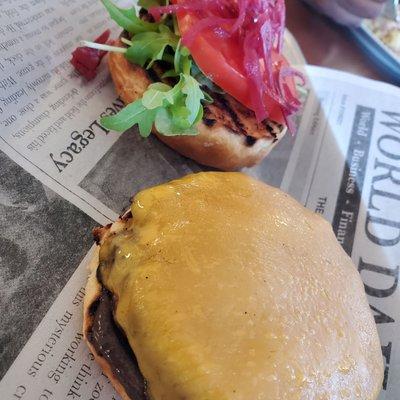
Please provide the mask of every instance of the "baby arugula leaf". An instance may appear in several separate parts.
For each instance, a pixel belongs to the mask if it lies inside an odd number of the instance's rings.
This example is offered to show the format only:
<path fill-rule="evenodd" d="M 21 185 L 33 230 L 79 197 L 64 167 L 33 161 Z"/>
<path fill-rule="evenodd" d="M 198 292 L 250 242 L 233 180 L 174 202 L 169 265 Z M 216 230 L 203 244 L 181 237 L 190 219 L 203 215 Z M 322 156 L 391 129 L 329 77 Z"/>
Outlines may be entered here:
<path fill-rule="evenodd" d="M 176 48 L 174 56 L 174 67 L 175 71 L 179 74 L 181 72 L 188 74 L 190 74 L 190 69 L 192 65 L 192 63 L 190 59 L 190 54 L 189 50 L 185 47 L 181 46 L 181 40 L 180 38 Z"/>
<path fill-rule="evenodd" d="M 159 32 L 144 32 L 134 35 L 131 46 L 126 51 L 125 55 L 128 60 L 137 64 L 143 67 L 147 64 L 147 68 L 150 68 L 154 62 L 163 58 L 166 47 L 169 46 L 174 50 L 176 49 L 179 41 L 179 39 L 166 25 L 159 25 Z"/>
<path fill-rule="evenodd" d="M 191 71 L 192 62 L 190 58 L 190 54 L 187 48 L 180 46 L 180 39 L 176 48 L 173 60 L 173 64 L 174 64 L 172 69 L 166 71 L 162 76 L 162 78 L 175 77 L 179 76 L 181 72 L 187 74 Z"/>
<path fill-rule="evenodd" d="M 155 83 L 150 85 L 144 94 L 142 98 L 142 102 L 144 106 L 148 109 L 154 109 L 163 106 L 166 99 L 166 93 L 172 89 L 169 85 L 162 83 Z"/>
<path fill-rule="evenodd" d="M 200 88 L 199 84 L 192 76 L 188 75 L 184 75 L 184 84 L 181 90 L 186 96 L 185 103 L 186 107 L 190 112 L 187 118 L 191 125 L 194 123 L 198 115 L 200 108 L 202 108 L 201 100 L 205 97 L 203 92 Z"/>
<path fill-rule="evenodd" d="M 101 118 L 100 123 L 107 129 L 123 132 L 137 124 L 139 128 L 140 136 L 146 137 L 150 135 L 155 116 L 157 109 L 148 109 L 143 106 L 141 98 L 138 100 L 129 104 L 117 114 L 113 116 L 105 117 Z"/>
<path fill-rule="evenodd" d="M 194 135 L 198 134 L 196 125 L 201 119 L 203 115 L 203 108 L 201 102 L 205 99 L 205 95 L 201 90 L 197 81 L 189 75 L 181 73 L 178 83 L 173 87 L 163 83 L 155 83 L 150 85 L 141 99 L 134 102 L 127 106 L 116 115 L 105 117 L 101 119 L 101 124 L 108 129 L 123 132 L 137 123 L 141 136 L 149 136 L 154 123 L 158 132 L 166 136 L 185 135 Z"/>
<path fill-rule="evenodd" d="M 175 119 L 172 110 L 165 108 L 160 108 L 156 115 L 155 124 L 156 130 L 166 136 L 191 135 L 197 135 L 198 133 L 196 126 L 192 126 L 188 127 L 182 126 L 182 119 L 180 118 L 175 114 Z"/>
<path fill-rule="evenodd" d="M 101 0 L 103 4 L 109 13 L 110 17 L 121 27 L 132 34 L 136 34 L 142 32 L 157 31 L 159 26 L 160 25 L 156 23 L 152 23 L 144 21 L 137 16 L 136 11 L 134 7 L 130 8 L 120 8 L 115 5 L 111 0 Z"/>

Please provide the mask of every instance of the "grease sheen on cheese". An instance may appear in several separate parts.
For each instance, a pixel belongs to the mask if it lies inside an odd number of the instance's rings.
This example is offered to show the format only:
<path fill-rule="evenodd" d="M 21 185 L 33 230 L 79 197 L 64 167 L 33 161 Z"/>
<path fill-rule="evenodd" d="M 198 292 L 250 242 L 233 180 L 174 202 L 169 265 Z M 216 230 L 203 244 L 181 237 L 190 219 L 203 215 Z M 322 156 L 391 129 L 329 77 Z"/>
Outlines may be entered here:
<path fill-rule="evenodd" d="M 100 249 L 100 268 L 103 284 L 118 297 L 115 318 L 126 334 L 146 381 L 151 398 L 155 400 L 222 400 L 367 399 L 374 399 L 379 390 L 379 379 L 382 375 L 382 363 L 376 330 L 363 290 L 362 283 L 350 259 L 337 243 L 329 224 L 280 191 L 239 173 L 200 173 L 140 192 L 134 199 L 132 206 L 133 217 L 124 231 L 108 238 Z"/>

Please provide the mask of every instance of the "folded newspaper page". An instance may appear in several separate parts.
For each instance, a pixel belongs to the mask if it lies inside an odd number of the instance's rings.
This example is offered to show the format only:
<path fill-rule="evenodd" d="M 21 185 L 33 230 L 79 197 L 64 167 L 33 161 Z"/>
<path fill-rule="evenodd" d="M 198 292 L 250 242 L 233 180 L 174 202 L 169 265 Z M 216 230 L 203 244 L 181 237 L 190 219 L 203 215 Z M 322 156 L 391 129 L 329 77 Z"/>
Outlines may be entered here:
<path fill-rule="evenodd" d="M 95 80 L 87 82 L 74 73 L 68 56 L 81 39 L 93 39 L 112 24 L 99 2 L 70 0 L 55 3 L 48 0 L 0 1 L 0 161 L 2 168 L 0 183 L 0 219 L 2 227 L 0 238 L 2 265 L 0 275 L 2 323 L 0 329 L 0 391 L 2 399 L 119 399 L 82 340 L 82 304 L 89 260 L 93 251 L 90 230 L 97 225 L 109 223 L 128 207 L 131 195 L 141 189 L 203 169 L 199 165 L 182 157 L 153 138 L 142 139 L 134 128 L 121 135 L 103 128 L 98 121 L 101 116 L 114 114 L 124 106 L 116 95 L 104 61 Z M 400 88 L 317 67 L 307 67 L 310 85 L 296 137 L 287 135 L 262 164 L 245 172 L 286 191 L 331 222 L 337 238 L 360 271 L 380 335 L 385 369 L 381 399 L 398 399 L 400 395 L 400 356 L 398 331 L 400 304 L 398 285 L 400 248 Z M 301 63 L 302 57 L 289 35 L 286 50 L 293 63 Z"/>

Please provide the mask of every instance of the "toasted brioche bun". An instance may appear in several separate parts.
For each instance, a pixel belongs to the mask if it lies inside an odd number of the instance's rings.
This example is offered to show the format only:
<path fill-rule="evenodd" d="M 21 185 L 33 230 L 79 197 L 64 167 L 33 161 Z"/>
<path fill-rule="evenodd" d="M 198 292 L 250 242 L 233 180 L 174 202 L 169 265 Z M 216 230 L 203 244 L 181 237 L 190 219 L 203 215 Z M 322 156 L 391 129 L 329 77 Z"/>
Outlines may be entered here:
<path fill-rule="evenodd" d="M 167 136 L 160 134 L 153 127 L 153 133 L 163 142 L 181 154 L 196 161 L 201 164 L 228 171 L 252 166 L 260 162 L 268 154 L 284 135 L 287 129 L 282 125 L 269 121 L 262 124 L 257 123 L 253 114 L 246 109 L 230 96 L 224 96 L 229 105 L 229 113 L 213 104 L 205 107 L 207 112 L 212 115 L 210 120 L 205 112 L 207 118 L 198 124 L 199 135 L 195 136 Z M 108 59 L 109 69 L 118 94 L 127 105 L 140 98 L 152 82 L 145 70 L 139 66 L 131 63 L 120 53 L 110 53 Z M 240 128 L 249 133 L 251 137 L 259 138 L 249 145 L 245 134 L 234 131 L 231 127 L 237 120 Z M 212 126 L 208 126 L 204 123 L 207 119 L 212 122 Z M 268 133 L 268 137 L 262 137 L 263 131 Z M 122 46 L 121 42 L 116 42 L 117 46 Z M 234 116 L 233 121 L 231 115 L 233 110 Z"/>
<path fill-rule="evenodd" d="M 323 398 L 375 400 L 379 394 L 383 377 L 383 366 L 379 340 L 375 324 L 368 305 L 361 279 L 351 260 L 338 243 L 330 225 L 320 216 L 311 212 L 279 190 L 263 184 L 241 174 L 204 173 L 194 175 L 169 183 L 168 190 L 181 181 L 185 188 L 193 182 L 198 188 L 206 180 L 225 179 L 222 175 L 232 175 L 225 178 L 233 182 L 239 180 L 254 188 L 258 201 L 251 205 L 251 210 L 263 210 L 258 217 L 261 225 L 248 224 L 249 233 L 243 244 L 246 248 L 260 249 L 257 243 L 262 239 L 269 243 L 263 245 L 265 250 L 265 271 L 264 290 L 271 295 L 269 304 L 263 304 L 263 296 L 259 291 L 253 294 L 259 298 L 257 311 L 262 313 L 265 306 L 272 307 L 274 317 L 265 324 L 266 331 L 276 332 L 285 327 L 290 331 L 284 351 L 274 351 L 269 357 L 273 357 L 276 366 L 265 398 L 284 400 L 307 400 Z M 129 397 L 103 357 L 96 353 L 88 338 L 94 320 L 89 310 L 100 296 L 102 287 L 97 278 L 96 272 L 99 261 L 97 252 L 91 264 L 84 303 L 84 335 L 95 358 L 118 392 L 124 400 L 138 400 Z M 99 246 L 110 236 L 125 229 L 131 216 L 125 216 L 109 226 L 96 230 Z M 247 264 L 242 253 L 238 254 L 233 244 L 229 256 L 233 254 Z M 241 230 L 246 229 L 243 218 L 240 222 L 230 221 L 229 229 L 237 223 Z M 239 216 L 244 213 L 249 199 L 245 196 L 242 201 L 245 208 L 237 210 Z M 296 378 L 289 373 L 287 367 L 296 365 Z M 232 339 L 232 333 L 227 331 L 227 342 Z M 231 208 L 231 197 L 228 193 L 227 198 Z M 211 250 L 210 259 L 216 262 Z M 215 203 L 208 208 L 216 210 Z M 176 243 L 181 243 L 180 238 L 175 238 Z M 242 189 L 241 182 L 235 189 Z M 250 324 L 246 329 L 252 329 Z"/>

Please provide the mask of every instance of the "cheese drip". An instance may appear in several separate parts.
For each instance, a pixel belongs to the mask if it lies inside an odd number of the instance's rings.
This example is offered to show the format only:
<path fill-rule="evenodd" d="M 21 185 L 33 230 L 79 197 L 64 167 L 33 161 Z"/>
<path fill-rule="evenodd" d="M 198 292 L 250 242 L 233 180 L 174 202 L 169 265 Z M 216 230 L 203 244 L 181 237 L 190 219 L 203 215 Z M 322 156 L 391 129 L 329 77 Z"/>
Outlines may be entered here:
<path fill-rule="evenodd" d="M 136 356 L 142 373 L 147 380 L 150 397 L 155 400 L 225 400 L 364 399 L 373 399 L 378 391 L 382 372 L 382 363 L 376 331 L 359 276 L 351 261 L 338 244 L 328 223 L 304 208 L 287 195 L 239 173 L 200 173 L 143 191 L 135 197 L 132 206 L 132 217 L 125 230 L 107 239 L 100 250 L 100 269 L 102 282 L 118 299 L 114 317 L 125 333 Z"/>

